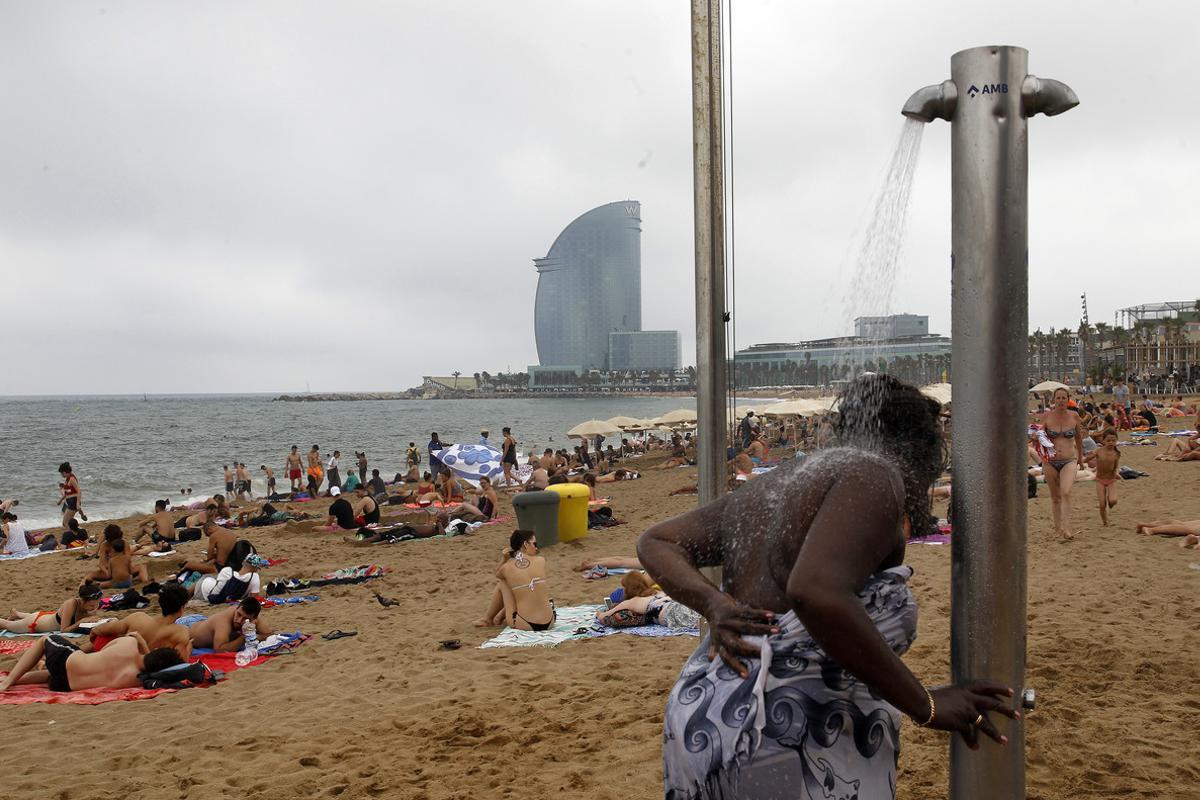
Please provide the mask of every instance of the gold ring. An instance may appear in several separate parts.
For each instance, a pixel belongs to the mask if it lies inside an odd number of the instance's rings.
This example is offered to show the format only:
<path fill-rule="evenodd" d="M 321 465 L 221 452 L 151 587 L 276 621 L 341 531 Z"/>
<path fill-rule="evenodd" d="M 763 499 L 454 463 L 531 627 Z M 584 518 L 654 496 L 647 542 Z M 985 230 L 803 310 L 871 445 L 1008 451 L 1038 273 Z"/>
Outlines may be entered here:
<path fill-rule="evenodd" d="M 976 719 L 973 724 L 974 726 L 978 727 L 983 723 L 984 719 L 984 715 L 981 713 Z"/>

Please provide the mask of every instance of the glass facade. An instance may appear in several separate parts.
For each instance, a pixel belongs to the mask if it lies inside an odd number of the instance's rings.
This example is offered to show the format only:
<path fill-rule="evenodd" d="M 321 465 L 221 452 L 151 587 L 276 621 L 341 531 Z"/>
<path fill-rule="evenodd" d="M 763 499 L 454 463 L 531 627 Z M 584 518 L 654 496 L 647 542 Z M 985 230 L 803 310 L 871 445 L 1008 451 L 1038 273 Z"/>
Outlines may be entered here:
<path fill-rule="evenodd" d="M 539 361 L 543 365 L 579 365 L 585 368 L 608 369 L 609 333 L 616 331 L 639 331 L 641 327 L 640 260 L 640 202 L 630 200 L 607 204 L 590 210 L 576 219 L 561 232 L 545 257 L 533 259 L 539 275 L 535 305 L 535 335 Z"/>
<path fill-rule="evenodd" d="M 659 331 L 615 332 L 609 334 L 609 370 L 677 370 L 680 365 L 680 336 L 678 331 L 663 330 Z"/>

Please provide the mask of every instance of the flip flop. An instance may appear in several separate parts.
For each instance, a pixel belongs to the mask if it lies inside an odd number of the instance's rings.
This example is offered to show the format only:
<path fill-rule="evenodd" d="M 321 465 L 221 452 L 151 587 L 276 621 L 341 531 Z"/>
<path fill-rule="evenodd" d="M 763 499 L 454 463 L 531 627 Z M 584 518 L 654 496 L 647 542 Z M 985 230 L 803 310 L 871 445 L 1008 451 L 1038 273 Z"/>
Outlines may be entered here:
<path fill-rule="evenodd" d="M 346 637 L 356 636 L 358 632 L 354 631 L 347 632 L 338 629 L 323 635 L 322 638 L 330 641 Z"/>
<path fill-rule="evenodd" d="M 441 648 L 447 650 L 456 650 L 461 648 L 461 641 L 457 639 L 452 639 L 450 640 L 441 640 L 440 643 Z"/>

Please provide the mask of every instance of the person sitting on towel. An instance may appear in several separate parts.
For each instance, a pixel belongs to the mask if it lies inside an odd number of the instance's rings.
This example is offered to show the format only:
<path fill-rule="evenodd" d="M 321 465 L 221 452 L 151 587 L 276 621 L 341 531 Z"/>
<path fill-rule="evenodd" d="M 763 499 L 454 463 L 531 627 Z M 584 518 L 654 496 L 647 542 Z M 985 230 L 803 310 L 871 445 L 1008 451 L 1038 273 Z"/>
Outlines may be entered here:
<path fill-rule="evenodd" d="M 490 479 L 486 476 L 481 476 L 479 480 L 480 486 L 475 498 L 476 502 L 473 504 L 464 502 L 456 507 L 447 511 L 448 516 L 455 519 L 463 519 L 469 522 L 486 522 L 495 518 L 498 504 L 498 497 L 493 487 Z"/>
<path fill-rule="evenodd" d="M 160 616 L 153 616 L 141 611 L 136 611 L 119 620 L 110 621 L 93 627 L 89 633 L 90 648 L 94 653 L 102 650 L 110 643 L 132 632 L 138 632 L 152 649 L 170 648 L 176 651 L 183 661 L 191 656 L 191 643 L 188 629 L 177 622 L 191 597 L 190 593 L 178 582 L 170 581 L 161 586 L 158 596 Z"/>
<path fill-rule="evenodd" d="M 204 525 L 204 533 L 210 540 L 203 560 L 197 560 L 186 561 L 181 564 L 181 570 L 192 570 L 199 573 L 209 575 L 217 573 L 220 569 L 228 565 L 230 554 L 238 539 L 236 533 L 210 522 Z"/>
<path fill-rule="evenodd" d="M 546 584 L 546 559 L 539 555 L 534 530 L 515 530 L 510 537 L 509 547 L 503 551 L 503 560 L 496 571 L 497 585 L 484 616 L 474 623 L 478 628 L 506 624 L 519 630 L 544 631 L 552 627 L 556 619 L 556 611 Z"/>
<path fill-rule="evenodd" d="M 440 497 L 445 506 L 450 506 L 463 501 L 464 497 L 462 488 L 453 472 L 447 468 L 442 472 L 441 479 L 438 489 Z"/>
<path fill-rule="evenodd" d="M 380 523 L 380 508 L 375 499 L 371 496 L 369 488 L 366 484 L 359 484 L 354 489 L 355 495 L 359 503 L 358 513 L 356 520 L 359 525 L 371 525 Z"/>
<path fill-rule="evenodd" d="M 335 498 L 328 509 L 328 515 L 324 525 L 312 528 L 315 531 L 325 531 L 352 530 L 358 527 L 353 507 L 347 498 L 343 496 L 340 489 L 336 486 L 330 488 L 330 494 Z"/>
<path fill-rule="evenodd" d="M 150 649 L 140 633 L 132 632 L 110 644 L 102 652 L 86 653 L 62 635 L 55 634 L 39 639 L 23 653 L 10 673 L 0 681 L 0 694 L 15 685 L 47 684 L 50 691 L 63 692 L 102 688 L 133 688 L 141 686 L 140 673 L 154 672 L 183 663 L 178 653 L 172 648 Z M 44 669 L 35 669 L 39 662 L 45 660 Z"/>
<path fill-rule="evenodd" d="M 145 537 L 152 536 L 154 541 L 160 541 L 164 539 L 174 541 L 177 535 L 174 524 L 167 510 L 169 501 L 161 499 L 155 502 L 155 509 L 153 514 L 139 521 L 139 532 L 134 541 L 135 545 Z"/>
<path fill-rule="evenodd" d="M 193 624 L 189 629 L 191 644 L 194 648 L 210 648 L 219 652 L 231 652 L 240 650 L 245 645 L 242 630 L 243 625 L 248 619 L 255 623 L 258 638 L 261 642 L 274 631 L 261 618 L 262 604 L 254 597 L 247 597 L 236 605 L 217 612 L 208 617 Z"/>

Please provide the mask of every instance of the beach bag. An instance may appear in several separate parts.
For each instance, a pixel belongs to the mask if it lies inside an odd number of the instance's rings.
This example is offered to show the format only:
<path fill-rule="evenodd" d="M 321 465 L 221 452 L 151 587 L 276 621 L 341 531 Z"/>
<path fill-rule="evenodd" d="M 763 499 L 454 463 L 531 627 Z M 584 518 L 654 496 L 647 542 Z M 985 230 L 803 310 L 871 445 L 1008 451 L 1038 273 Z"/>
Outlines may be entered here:
<path fill-rule="evenodd" d="M 46 534 L 42 539 L 38 547 L 38 550 L 43 552 L 55 550 L 58 546 L 58 541 L 54 534 Z"/>
<path fill-rule="evenodd" d="M 201 538 L 201 529 L 197 528 L 188 528 L 180 531 L 177 537 L 177 542 L 182 542 L 199 541 Z"/>
<path fill-rule="evenodd" d="M 227 566 L 232 567 L 235 572 L 240 572 L 244 564 L 247 557 L 257 552 L 252 543 L 247 540 L 239 539 L 232 548 L 229 555 Z"/>
<path fill-rule="evenodd" d="M 138 675 L 144 689 L 181 689 L 214 684 L 224 675 L 212 670 L 201 662 L 179 664 L 151 673 L 142 672 Z"/>

